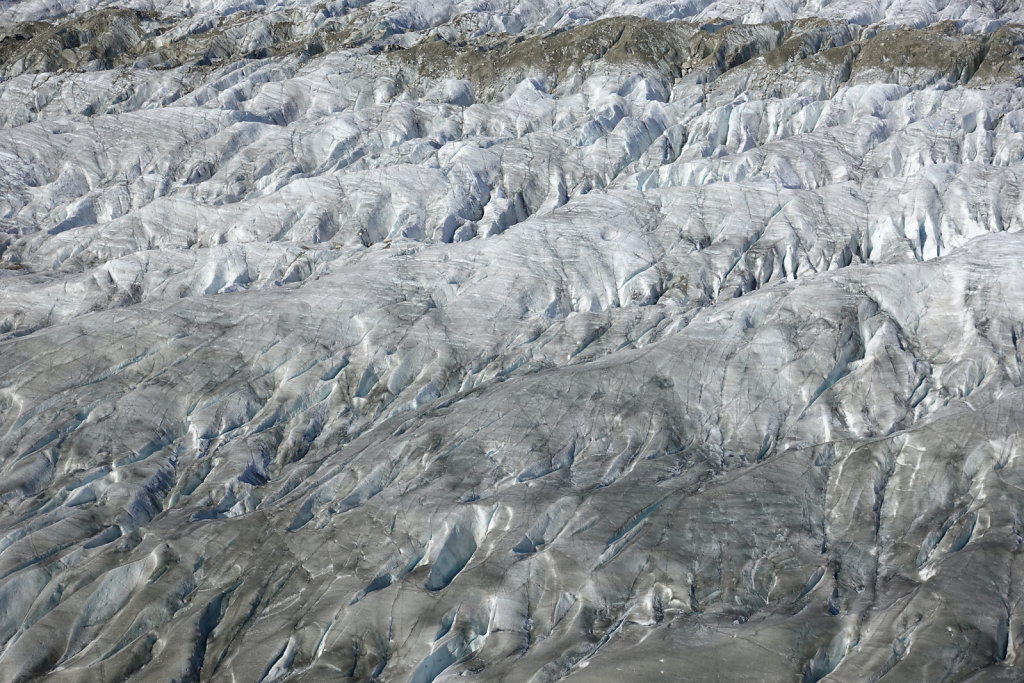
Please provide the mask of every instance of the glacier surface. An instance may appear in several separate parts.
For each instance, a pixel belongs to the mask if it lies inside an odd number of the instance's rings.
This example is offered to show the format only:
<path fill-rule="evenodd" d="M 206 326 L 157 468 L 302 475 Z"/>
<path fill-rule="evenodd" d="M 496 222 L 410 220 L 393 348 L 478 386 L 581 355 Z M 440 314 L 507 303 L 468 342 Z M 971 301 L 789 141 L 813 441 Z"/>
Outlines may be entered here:
<path fill-rule="evenodd" d="M 1020 2 L 522 2 L 117 2 L 28 0 L 0 5 L 0 680 L 485 681 L 824 680 L 1018 681 L 1024 676 L 1024 618 L 1017 569 L 1024 537 L 1024 26 Z"/>

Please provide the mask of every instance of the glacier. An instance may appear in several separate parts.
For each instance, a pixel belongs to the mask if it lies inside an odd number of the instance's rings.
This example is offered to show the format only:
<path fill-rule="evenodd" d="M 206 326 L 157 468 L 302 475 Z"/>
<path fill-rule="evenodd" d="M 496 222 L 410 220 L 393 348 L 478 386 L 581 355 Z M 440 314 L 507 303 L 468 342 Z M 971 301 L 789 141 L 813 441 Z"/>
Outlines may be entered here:
<path fill-rule="evenodd" d="M 936 0 L 531 2 L 27 0 L 0 3 L 0 680 L 483 681 L 1017 681 L 1024 677 L 1024 619 L 1017 570 L 1024 538 L 1024 7 L 1018 2 Z"/>

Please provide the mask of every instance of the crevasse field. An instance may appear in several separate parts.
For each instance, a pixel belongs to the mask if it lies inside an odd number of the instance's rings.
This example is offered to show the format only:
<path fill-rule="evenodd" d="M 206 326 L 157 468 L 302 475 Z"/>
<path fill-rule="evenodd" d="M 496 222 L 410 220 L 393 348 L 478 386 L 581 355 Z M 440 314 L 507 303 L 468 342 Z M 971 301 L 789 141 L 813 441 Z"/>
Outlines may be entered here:
<path fill-rule="evenodd" d="M 1019 0 L 372 1 L 6 0 L 0 3 L 0 681 L 490 681 L 622 683 L 628 681 L 1021 681 L 1024 676 L 1024 24 Z"/>

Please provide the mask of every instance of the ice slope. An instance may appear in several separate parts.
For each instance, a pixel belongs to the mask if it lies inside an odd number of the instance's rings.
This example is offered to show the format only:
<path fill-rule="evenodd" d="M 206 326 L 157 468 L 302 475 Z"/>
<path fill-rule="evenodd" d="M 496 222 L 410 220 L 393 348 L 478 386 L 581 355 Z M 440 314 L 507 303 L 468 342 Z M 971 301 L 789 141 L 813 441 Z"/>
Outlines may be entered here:
<path fill-rule="evenodd" d="M 0 680 L 25 680 L 503 680 L 1019 680 L 1024 627 L 1020 601 L 1022 364 L 1024 325 L 1024 128 L 1018 28 L 968 34 L 953 26 L 888 30 L 827 21 L 724 27 L 615 18 L 553 33 L 476 35 L 501 17 L 483 7 L 473 20 L 424 19 L 439 30 L 404 43 L 319 20 L 315 11 L 228 16 L 219 24 L 115 12 L 8 30 L 0 55 L 0 559 Z M 999 20 L 1013 10 L 977 5 Z"/>

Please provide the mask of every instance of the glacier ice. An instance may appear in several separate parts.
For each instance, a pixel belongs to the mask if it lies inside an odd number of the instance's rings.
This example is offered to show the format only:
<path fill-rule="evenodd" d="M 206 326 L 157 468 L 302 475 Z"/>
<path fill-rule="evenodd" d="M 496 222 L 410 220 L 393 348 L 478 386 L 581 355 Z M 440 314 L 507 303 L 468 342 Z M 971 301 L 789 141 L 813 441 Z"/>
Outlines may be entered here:
<path fill-rule="evenodd" d="M 607 2 L 113 2 L 30 0 L 0 6 L 0 680 L 512 680 L 1020 680 L 1024 627 L 1017 563 L 1023 541 L 1024 205 L 1024 10 L 1015 2 Z"/>

